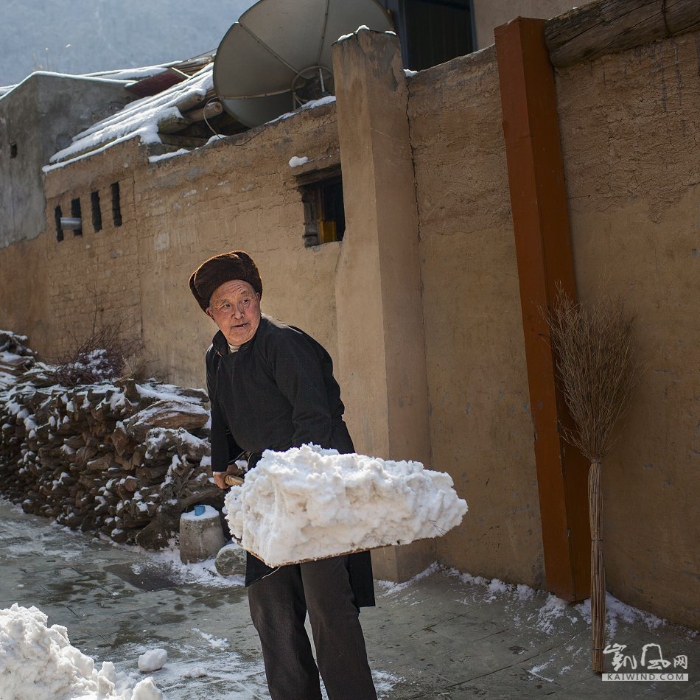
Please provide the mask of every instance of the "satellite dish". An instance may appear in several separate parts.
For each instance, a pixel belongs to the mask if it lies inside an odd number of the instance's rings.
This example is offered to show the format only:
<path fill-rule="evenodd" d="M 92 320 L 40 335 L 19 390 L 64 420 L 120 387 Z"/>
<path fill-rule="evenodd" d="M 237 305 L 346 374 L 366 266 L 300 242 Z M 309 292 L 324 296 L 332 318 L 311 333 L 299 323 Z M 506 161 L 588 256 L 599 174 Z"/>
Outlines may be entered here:
<path fill-rule="evenodd" d="M 296 108 L 308 101 L 334 93 L 331 52 L 331 46 L 342 35 L 354 32 L 362 25 L 377 31 L 387 31 L 393 28 L 387 11 L 375 0 L 261 0 L 243 14 L 228 30 L 217 51 L 213 72 L 214 88 L 227 112 L 248 127 L 260 125 Z"/>

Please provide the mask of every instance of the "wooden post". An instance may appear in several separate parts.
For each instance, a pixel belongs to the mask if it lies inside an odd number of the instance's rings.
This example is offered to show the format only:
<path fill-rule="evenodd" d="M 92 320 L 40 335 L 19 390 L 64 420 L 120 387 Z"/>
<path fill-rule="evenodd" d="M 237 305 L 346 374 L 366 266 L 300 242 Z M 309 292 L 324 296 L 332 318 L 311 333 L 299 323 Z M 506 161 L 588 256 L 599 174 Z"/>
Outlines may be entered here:
<path fill-rule="evenodd" d="M 559 427 L 570 423 L 563 398 L 555 383 L 555 360 L 549 340 L 548 326 L 540 310 L 552 308 L 558 285 L 573 299 L 577 299 L 560 142 L 553 70 L 544 41 L 544 21 L 519 18 L 495 29 L 506 151 L 519 280 L 535 450 L 547 588 L 561 598 L 572 601 L 585 599 L 590 593 L 590 545 L 587 498 L 588 461 L 563 440 Z"/>

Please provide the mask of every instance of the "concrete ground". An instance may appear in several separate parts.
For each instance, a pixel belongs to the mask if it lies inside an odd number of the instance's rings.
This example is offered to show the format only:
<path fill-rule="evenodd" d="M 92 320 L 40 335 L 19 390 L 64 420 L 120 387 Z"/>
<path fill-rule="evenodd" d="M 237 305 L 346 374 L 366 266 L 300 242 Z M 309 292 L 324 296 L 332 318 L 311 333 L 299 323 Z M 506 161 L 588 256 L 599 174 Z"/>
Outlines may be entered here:
<path fill-rule="evenodd" d="M 379 696 L 399 700 L 414 698 L 640 698 L 700 698 L 700 659 L 698 635 L 686 629 L 670 625 L 611 600 L 607 642 L 627 646 L 623 653 L 639 662 L 645 644 L 658 644 L 665 659 L 687 656 L 689 669 L 668 668 L 690 674 L 688 682 L 604 682 L 589 670 L 589 636 L 585 605 L 567 606 L 552 596 L 526 588 L 476 580 L 435 567 L 403 585 L 377 583 L 377 608 L 363 610 L 361 617 Z M 97 661 L 113 661 L 118 669 L 138 677 L 137 656 L 150 649 L 165 648 L 169 656 L 167 666 L 151 675 L 168 700 L 268 698 L 258 640 L 249 620 L 246 596 L 239 577 L 225 580 L 213 573 L 213 564 L 181 566 L 176 551 L 157 555 L 98 541 L 22 512 L 18 507 L 0 500 L 0 603 L 3 608 L 16 604 L 37 607 L 50 617 L 48 623 L 66 626 L 72 644 Z"/>

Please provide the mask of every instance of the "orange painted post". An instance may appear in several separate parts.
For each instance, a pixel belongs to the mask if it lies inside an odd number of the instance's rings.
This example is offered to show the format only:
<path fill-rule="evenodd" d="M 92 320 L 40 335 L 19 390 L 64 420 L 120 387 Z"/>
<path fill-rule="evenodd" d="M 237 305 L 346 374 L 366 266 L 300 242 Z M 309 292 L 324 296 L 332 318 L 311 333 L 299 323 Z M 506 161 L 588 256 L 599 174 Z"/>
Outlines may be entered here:
<path fill-rule="evenodd" d="M 516 249 L 536 460 L 547 588 L 561 598 L 572 601 L 588 598 L 590 586 L 590 538 L 588 522 L 587 483 L 588 463 L 575 449 L 564 442 L 558 426 L 570 424 L 563 397 L 555 385 L 555 360 L 550 346 L 547 324 L 539 310 L 552 307 L 558 284 L 576 300 L 576 290 L 567 203 L 560 142 L 554 73 L 544 41 L 544 20 L 519 18 L 497 28 L 495 32 L 511 203 Z"/>

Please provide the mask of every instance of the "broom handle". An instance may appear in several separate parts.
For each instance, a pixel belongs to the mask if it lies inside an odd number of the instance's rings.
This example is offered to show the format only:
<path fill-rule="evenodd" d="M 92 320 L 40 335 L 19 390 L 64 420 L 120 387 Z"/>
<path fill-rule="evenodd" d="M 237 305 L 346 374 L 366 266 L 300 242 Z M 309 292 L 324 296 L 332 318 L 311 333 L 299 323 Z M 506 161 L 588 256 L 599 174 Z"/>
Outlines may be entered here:
<path fill-rule="evenodd" d="M 591 543 L 591 617 L 592 639 L 592 668 L 595 672 L 604 673 L 604 660 L 603 651 L 605 644 L 606 600 L 605 574 L 603 556 L 603 533 L 602 512 L 603 508 L 600 478 L 600 461 L 593 461 L 590 467 L 588 485 Z"/>

